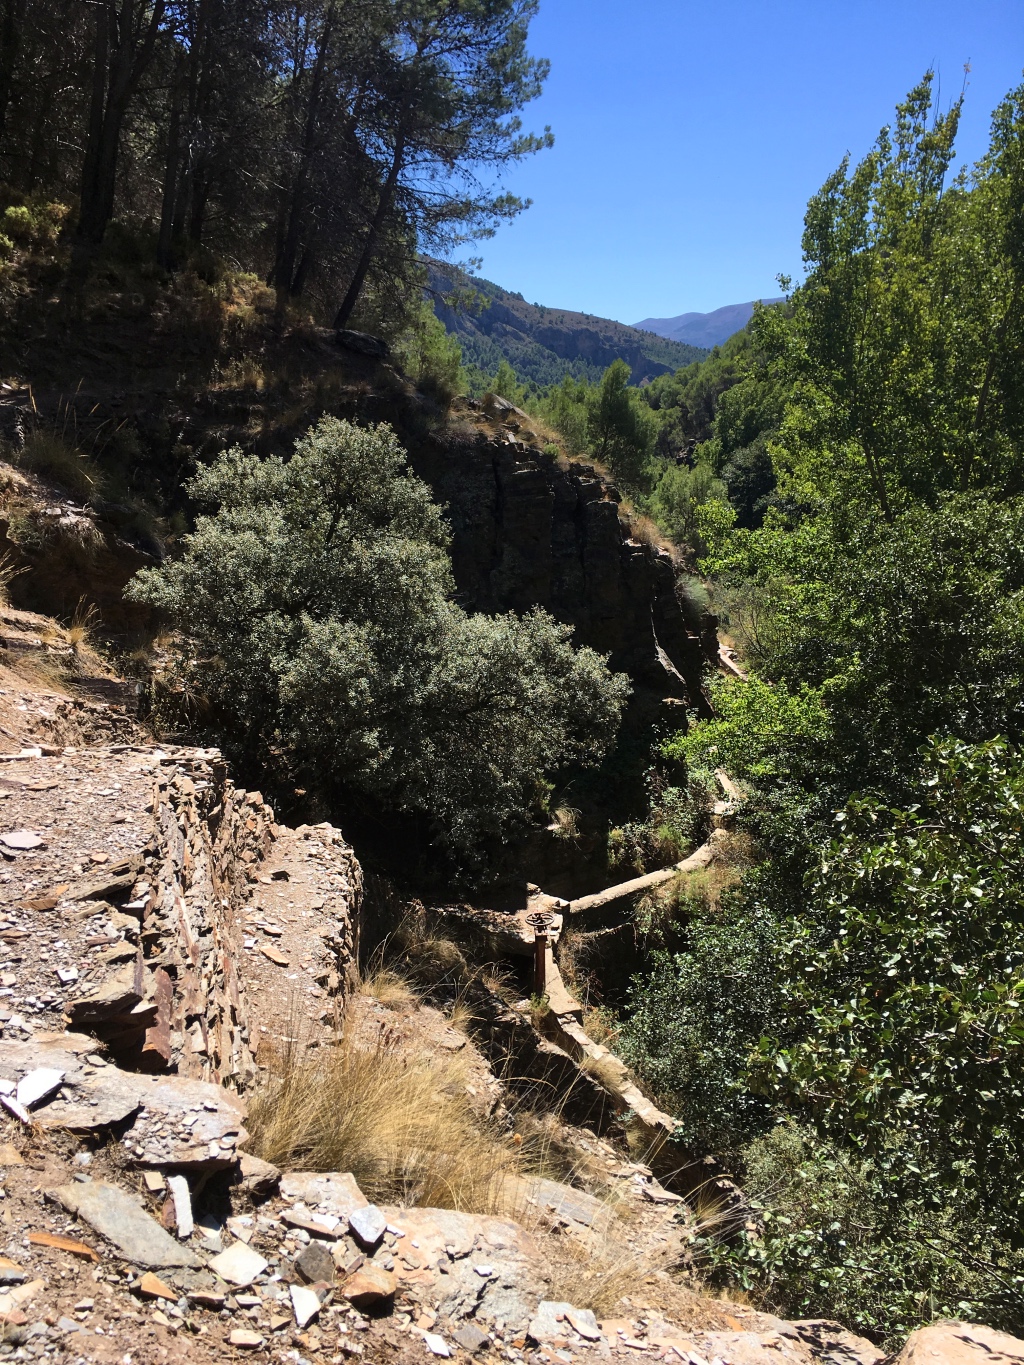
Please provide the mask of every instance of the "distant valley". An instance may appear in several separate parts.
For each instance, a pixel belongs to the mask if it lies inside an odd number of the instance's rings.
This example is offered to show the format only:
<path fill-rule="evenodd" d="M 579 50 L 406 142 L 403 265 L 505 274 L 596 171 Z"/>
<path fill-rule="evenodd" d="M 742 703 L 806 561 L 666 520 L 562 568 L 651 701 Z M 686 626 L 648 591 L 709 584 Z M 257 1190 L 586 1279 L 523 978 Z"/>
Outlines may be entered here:
<path fill-rule="evenodd" d="M 754 302 L 746 302 L 737 304 L 727 305 L 708 313 L 688 312 L 672 318 L 648 318 L 632 325 L 636 330 L 651 333 L 675 342 L 705 348 L 710 348 L 722 344 L 731 336 L 746 326 L 753 314 Z M 761 299 L 764 304 L 782 303 L 782 298 Z"/>
<path fill-rule="evenodd" d="M 637 385 L 706 357 L 706 348 L 590 315 L 526 302 L 522 296 L 438 262 L 428 262 L 428 283 L 437 316 L 460 343 L 465 363 L 493 375 L 503 359 L 508 361 L 521 379 L 543 386 L 559 382 L 567 375 L 595 382 L 614 360 L 621 358 L 630 366 L 633 383 Z"/>

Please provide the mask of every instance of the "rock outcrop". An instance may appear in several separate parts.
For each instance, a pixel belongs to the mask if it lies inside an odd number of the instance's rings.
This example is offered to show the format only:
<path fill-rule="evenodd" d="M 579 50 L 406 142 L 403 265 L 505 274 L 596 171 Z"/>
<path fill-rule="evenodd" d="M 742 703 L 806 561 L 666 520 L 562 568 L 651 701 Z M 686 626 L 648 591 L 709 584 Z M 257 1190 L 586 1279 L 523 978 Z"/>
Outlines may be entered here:
<path fill-rule="evenodd" d="M 543 607 L 559 620 L 574 626 L 574 641 L 609 655 L 611 668 L 629 673 L 635 682 L 703 709 L 702 682 L 706 656 L 700 635 L 689 630 L 675 592 L 675 568 L 669 551 L 636 537 L 614 486 L 586 462 L 561 460 L 502 426 L 496 431 L 479 430 L 474 438 L 423 443 L 412 449 L 413 466 L 445 507 L 452 527 L 452 559 L 460 600 L 467 608 L 491 613 Z"/>

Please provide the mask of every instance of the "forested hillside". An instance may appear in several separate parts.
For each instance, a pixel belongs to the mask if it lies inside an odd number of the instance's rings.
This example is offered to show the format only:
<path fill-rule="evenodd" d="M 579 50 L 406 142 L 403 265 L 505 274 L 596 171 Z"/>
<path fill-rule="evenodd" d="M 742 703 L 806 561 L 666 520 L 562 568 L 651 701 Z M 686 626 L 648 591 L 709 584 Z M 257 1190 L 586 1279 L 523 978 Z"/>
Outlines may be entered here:
<path fill-rule="evenodd" d="M 276 1019 L 281 1050 L 249 1069 L 265 1149 L 348 1181 L 352 1131 L 363 1168 L 393 1200 L 371 1273 L 393 1276 L 397 1225 L 421 1196 L 451 1201 L 441 1214 L 537 1212 L 539 1231 L 560 1247 L 573 1274 L 531 1283 L 515 1314 L 538 1347 L 581 1329 L 574 1350 L 683 1350 L 658 1331 L 658 1313 L 682 1302 L 699 1327 L 716 1292 L 837 1332 L 832 1319 L 871 1338 L 807 1354 L 807 1362 L 875 1361 L 911 1328 L 950 1315 L 1024 1334 L 1024 85 L 993 112 L 989 148 L 975 166 L 952 173 L 962 99 L 943 109 L 923 78 L 857 161 L 847 157 L 806 207 L 803 279 L 709 354 L 424 265 L 513 218 L 525 205 L 501 189 L 501 170 L 551 144 L 522 129 L 548 67 L 528 47 L 536 0 L 0 0 L 0 664 L 33 696 L 11 689 L 0 748 L 23 743 L 29 706 L 49 723 L 84 681 L 106 689 L 157 781 L 173 745 L 174 800 L 203 817 L 188 836 L 171 814 L 160 828 L 175 877 L 156 891 L 152 844 L 90 884 L 110 855 L 66 847 L 67 880 L 44 896 L 55 868 L 41 833 L 5 834 L 12 960 L 32 944 L 65 949 L 38 929 L 73 885 L 96 931 L 59 980 L 79 992 L 101 960 L 120 972 L 121 993 L 88 997 L 147 1066 L 216 1064 L 191 971 L 203 968 L 226 1020 L 235 961 L 293 972 L 323 1028 L 297 1068 L 298 1027 Z M 326 1306 L 364 1263 L 296 1201 L 287 1216 L 233 1224 L 258 1240 L 281 1236 L 258 1296 L 201 1292 L 218 1313 L 267 1309 L 288 1277 L 294 1338 L 311 1359 L 358 1353 L 371 1316 Z M 36 796 L 62 802 L 78 741 L 2 755 L 44 766 L 4 796 L 42 827 Z M 394 1315 L 421 1353 L 448 1291 L 416 1301 L 423 1279 L 382 1282 L 373 1311 Z M 438 1278 L 467 1273 L 443 1311 L 466 1316 L 485 1292 L 519 1291 L 437 1233 Z M 365 952 L 324 967 L 319 939 L 355 953 L 355 922 L 325 924 L 313 862 L 332 885 L 345 864 L 345 916 L 362 914 Z M 64 1008 L 39 977 L 3 1017 L 5 1048 L 32 1034 L 28 1012 Z M 279 813 L 294 861 L 259 875 L 247 835 L 269 840 Z M 499 1309 L 463 1350 L 522 1360 Z M 414 1095 L 421 991 L 440 1063 Z M 600 1231 L 652 1241 L 661 1258 L 604 1260 Z M 362 971 L 367 1022 L 362 1035 L 343 1033 L 344 994 Z M 281 895 L 294 957 L 274 946 L 276 926 L 249 895 Z M 222 902 L 215 842 L 230 825 L 238 866 Z M 186 912 L 239 915 L 228 936 L 190 929 Z M 469 1029 L 504 1078 L 458 1062 Z M 102 758 L 143 772 L 108 725 Z M 449 1182 L 452 1151 L 496 1165 Z M 131 1155 L 115 1133 L 99 1151 L 119 1173 Z M 253 790 L 229 795 L 217 746 Z M 3 1095 L 25 1149 L 44 1140 Z M 57 912 L 69 936 L 88 932 L 70 902 Z M 202 1157 L 234 1169 L 238 1154 L 209 1143 Z M 195 1344 L 171 1290 L 153 1290 Z M 516 1191 L 515 1207 L 493 1200 L 492 1176 Z"/>
<path fill-rule="evenodd" d="M 428 283 L 436 314 L 459 345 L 467 369 L 493 376 L 504 361 L 525 382 L 543 388 L 569 377 L 594 382 L 617 358 L 628 365 L 635 385 L 701 358 L 705 353 L 700 347 L 681 344 L 605 319 L 563 309 L 528 303 L 522 298 L 488 281 L 462 273 L 437 261 L 428 263 Z"/>

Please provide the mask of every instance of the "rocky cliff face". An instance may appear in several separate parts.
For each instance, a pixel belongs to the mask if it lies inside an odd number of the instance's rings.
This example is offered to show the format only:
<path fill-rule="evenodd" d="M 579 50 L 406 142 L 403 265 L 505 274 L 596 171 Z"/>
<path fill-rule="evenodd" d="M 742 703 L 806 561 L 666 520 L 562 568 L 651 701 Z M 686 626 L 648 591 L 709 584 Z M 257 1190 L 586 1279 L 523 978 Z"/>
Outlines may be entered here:
<path fill-rule="evenodd" d="M 588 463 L 560 460 L 499 425 L 497 430 L 478 429 L 454 439 L 425 443 L 413 450 L 413 465 L 446 508 L 453 532 L 452 559 L 461 601 L 467 608 L 486 612 L 523 611 L 539 605 L 575 629 L 575 641 L 608 655 L 612 668 L 630 673 L 636 685 L 704 709 L 702 689 L 703 650 L 700 636 L 688 628 L 675 593 L 675 571 L 670 553 L 635 537 L 629 517 L 623 512 L 617 490 Z"/>

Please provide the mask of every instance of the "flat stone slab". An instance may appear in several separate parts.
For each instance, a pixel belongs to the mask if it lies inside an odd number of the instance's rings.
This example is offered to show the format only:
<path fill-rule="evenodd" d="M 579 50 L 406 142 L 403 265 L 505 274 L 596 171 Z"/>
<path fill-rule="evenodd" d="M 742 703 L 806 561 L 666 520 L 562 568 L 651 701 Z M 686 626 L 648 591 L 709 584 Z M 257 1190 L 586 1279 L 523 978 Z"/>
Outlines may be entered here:
<path fill-rule="evenodd" d="M 127 1260 L 150 1269 L 178 1267 L 198 1268 L 202 1263 L 196 1255 L 173 1238 L 143 1209 L 138 1201 L 119 1187 L 98 1180 L 57 1187 L 49 1194 L 69 1212 L 82 1219 L 114 1245 Z"/>
<path fill-rule="evenodd" d="M 237 1093 L 210 1083 L 179 1076 L 157 1077 L 122 1071 L 114 1065 L 92 1066 L 83 1055 L 95 1051 L 95 1039 L 68 1033 L 48 1040 L 17 1041 L 0 1039 L 0 1077 L 18 1081 L 34 1071 L 45 1069 L 64 1072 L 60 1093 L 34 1108 L 33 1119 L 45 1128 L 88 1132 L 123 1123 L 134 1114 L 136 1119 L 125 1135 L 125 1142 L 139 1166 L 216 1167 L 232 1165 L 238 1158 L 237 1148 L 248 1136 L 244 1127 L 245 1103 Z"/>
<path fill-rule="evenodd" d="M 383 1239 L 389 1221 L 377 1206 L 370 1204 L 354 1210 L 349 1214 L 348 1222 L 350 1229 L 357 1239 L 365 1248 L 372 1249 Z"/>
<path fill-rule="evenodd" d="M 244 1288 L 253 1282 L 268 1266 L 267 1260 L 243 1242 L 236 1242 L 226 1250 L 209 1260 L 209 1267 L 223 1280 L 240 1288 Z"/>
<path fill-rule="evenodd" d="M 311 1209 L 316 1209 L 346 1223 L 352 1213 L 369 1205 L 369 1201 L 362 1192 L 351 1173 L 290 1172 L 282 1176 L 280 1182 L 280 1192 L 283 1198 L 292 1203 L 301 1203 Z"/>

